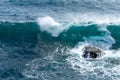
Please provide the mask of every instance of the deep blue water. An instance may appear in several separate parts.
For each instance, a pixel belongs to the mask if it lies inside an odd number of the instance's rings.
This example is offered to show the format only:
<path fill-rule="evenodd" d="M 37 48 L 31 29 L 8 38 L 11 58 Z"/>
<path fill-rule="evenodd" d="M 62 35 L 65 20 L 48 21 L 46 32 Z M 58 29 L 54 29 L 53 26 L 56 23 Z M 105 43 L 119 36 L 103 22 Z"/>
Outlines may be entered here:
<path fill-rule="evenodd" d="M 117 0 L 97 0 L 99 1 L 93 0 L 43 0 L 1 0 L 0 3 L 0 80 L 120 80 L 120 69 L 119 71 L 120 65 L 120 19 L 119 12 L 120 2 Z M 82 58 L 82 50 L 85 45 L 90 45 L 99 47 L 106 53 L 103 57 L 99 59 L 87 60 Z"/>

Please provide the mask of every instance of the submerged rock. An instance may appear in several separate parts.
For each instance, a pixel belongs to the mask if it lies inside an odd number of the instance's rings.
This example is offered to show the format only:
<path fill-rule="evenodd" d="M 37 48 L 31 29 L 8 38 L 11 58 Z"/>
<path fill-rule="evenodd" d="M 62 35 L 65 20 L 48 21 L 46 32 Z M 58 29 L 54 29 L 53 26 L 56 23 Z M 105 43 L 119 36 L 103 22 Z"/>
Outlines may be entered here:
<path fill-rule="evenodd" d="M 102 50 L 97 47 L 93 46 L 85 46 L 83 50 L 83 55 L 81 55 L 85 58 L 96 58 L 101 57 L 105 54 Z"/>

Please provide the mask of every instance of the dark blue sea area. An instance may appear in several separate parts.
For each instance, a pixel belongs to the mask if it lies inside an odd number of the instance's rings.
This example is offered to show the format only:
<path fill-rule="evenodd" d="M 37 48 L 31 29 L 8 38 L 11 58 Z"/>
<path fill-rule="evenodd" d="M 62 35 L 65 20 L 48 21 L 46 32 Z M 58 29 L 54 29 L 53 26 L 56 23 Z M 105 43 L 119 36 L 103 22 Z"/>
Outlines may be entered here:
<path fill-rule="evenodd" d="M 110 1 L 104 0 L 65 0 L 1 0 L 0 3 L 0 80 L 120 80 L 120 22 L 120 17 L 119 13 L 120 1 L 118 0 L 108 0 Z M 106 54 L 101 57 L 97 59 L 86 59 L 82 57 L 82 51 L 84 47 L 89 45 L 90 46 L 95 46 L 101 49 Z"/>

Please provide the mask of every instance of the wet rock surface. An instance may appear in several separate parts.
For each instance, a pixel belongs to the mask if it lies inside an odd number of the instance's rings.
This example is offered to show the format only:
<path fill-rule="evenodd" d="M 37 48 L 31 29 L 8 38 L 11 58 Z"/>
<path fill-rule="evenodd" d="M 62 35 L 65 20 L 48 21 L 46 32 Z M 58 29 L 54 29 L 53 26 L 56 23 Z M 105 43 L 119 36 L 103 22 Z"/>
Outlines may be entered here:
<path fill-rule="evenodd" d="M 83 50 L 83 55 L 81 55 L 85 58 L 96 58 L 101 57 L 105 54 L 102 50 L 97 47 L 93 46 L 85 46 Z"/>

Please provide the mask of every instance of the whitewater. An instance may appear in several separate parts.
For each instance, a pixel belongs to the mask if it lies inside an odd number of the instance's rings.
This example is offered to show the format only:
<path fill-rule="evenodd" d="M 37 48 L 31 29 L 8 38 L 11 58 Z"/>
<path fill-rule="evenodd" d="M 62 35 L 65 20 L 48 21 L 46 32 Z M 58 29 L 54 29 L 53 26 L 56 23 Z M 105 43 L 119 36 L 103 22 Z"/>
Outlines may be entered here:
<path fill-rule="evenodd" d="M 0 80 L 120 80 L 120 22 L 120 1 L 118 0 L 79 0 L 1 0 L 0 3 L 0 73 Z M 82 55 L 83 51 L 83 47 L 88 46 L 95 46 L 99 48 L 105 52 L 105 55 L 99 58 L 95 59 L 84 59 Z"/>

